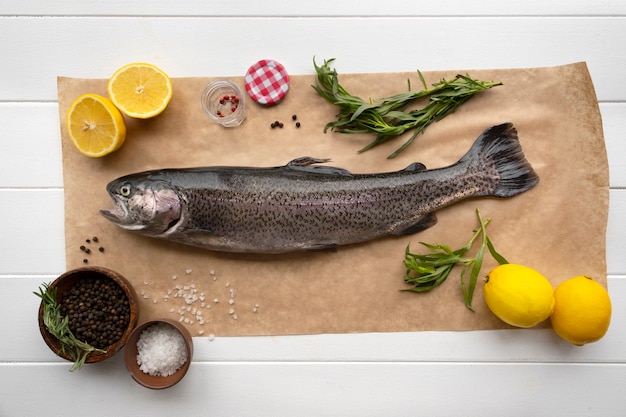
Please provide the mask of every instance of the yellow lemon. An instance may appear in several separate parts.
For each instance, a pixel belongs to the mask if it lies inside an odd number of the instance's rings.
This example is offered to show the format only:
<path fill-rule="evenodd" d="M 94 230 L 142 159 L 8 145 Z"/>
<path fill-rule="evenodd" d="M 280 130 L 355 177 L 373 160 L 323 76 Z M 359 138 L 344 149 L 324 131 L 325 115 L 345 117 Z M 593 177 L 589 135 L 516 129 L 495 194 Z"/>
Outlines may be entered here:
<path fill-rule="evenodd" d="M 164 71 L 154 65 L 146 63 L 132 63 L 119 68 L 110 78 L 107 85 L 107 90 L 110 98 L 120 111 L 129 117 L 145 119 L 159 115 L 166 109 L 172 97 L 173 90 L 170 78 Z"/>
<path fill-rule="evenodd" d="M 606 334 L 610 324 L 612 309 L 610 298 L 608 292 L 601 284 L 586 276 L 578 276 L 569 279 L 558 285 L 554 291 L 555 307 L 551 320 L 554 331 L 562 338 L 574 344 L 579 346 L 599 340 Z"/>
<path fill-rule="evenodd" d="M 542 274 L 532 268 L 515 264 L 504 264 L 495 268 L 486 276 L 483 291 L 485 301 L 490 310 L 499 318 L 510 325 L 527 328 L 532 327 L 547 319 L 552 314 L 555 304 L 552 285 Z"/>
<path fill-rule="evenodd" d="M 66 122 L 70 138 L 78 150 L 83 154 L 90 157 L 102 157 L 120 148 L 125 141 L 126 133 L 126 126 L 122 115 L 109 99 L 96 94 L 83 94 L 72 102 L 67 113 Z"/>

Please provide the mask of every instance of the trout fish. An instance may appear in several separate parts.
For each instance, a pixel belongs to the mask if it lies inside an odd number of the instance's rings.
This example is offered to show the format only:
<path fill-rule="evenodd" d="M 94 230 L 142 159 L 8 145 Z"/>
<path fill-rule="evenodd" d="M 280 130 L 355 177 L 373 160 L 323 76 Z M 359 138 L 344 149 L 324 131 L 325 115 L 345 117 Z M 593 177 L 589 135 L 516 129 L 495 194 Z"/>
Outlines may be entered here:
<path fill-rule="evenodd" d="M 459 161 L 447 167 L 429 170 L 421 163 L 413 163 L 401 171 L 366 174 L 356 174 L 340 168 L 321 165 L 329 160 L 309 157 L 298 158 L 281 167 L 204 167 L 180 169 L 160 169 L 131 174 L 111 181 L 106 188 L 114 203 L 113 210 L 101 210 L 102 215 L 121 228 L 148 236 L 217 251 L 269 254 L 308 250 L 329 250 L 338 246 L 363 242 L 391 235 L 400 236 L 416 233 L 436 224 L 435 210 L 465 199 L 479 197 L 512 197 L 533 188 L 539 181 L 538 176 L 524 156 L 516 130 L 510 122 L 486 129 Z"/>

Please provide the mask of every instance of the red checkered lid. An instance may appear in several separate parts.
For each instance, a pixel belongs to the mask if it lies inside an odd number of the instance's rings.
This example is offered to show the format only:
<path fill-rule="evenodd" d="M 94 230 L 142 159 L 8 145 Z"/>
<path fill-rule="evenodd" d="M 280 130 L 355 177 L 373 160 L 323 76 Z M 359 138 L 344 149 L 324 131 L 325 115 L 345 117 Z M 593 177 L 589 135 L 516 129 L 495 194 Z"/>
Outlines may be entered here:
<path fill-rule="evenodd" d="M 259 103 L 268 105 L 275 104 L 282 100 L 288 92 L 290 85 L 289 75 L 281 64 L 273 60 L 260 60 L 250 67 L 247 72 L 245 78 L 245 88 L 251 98 Z"/>

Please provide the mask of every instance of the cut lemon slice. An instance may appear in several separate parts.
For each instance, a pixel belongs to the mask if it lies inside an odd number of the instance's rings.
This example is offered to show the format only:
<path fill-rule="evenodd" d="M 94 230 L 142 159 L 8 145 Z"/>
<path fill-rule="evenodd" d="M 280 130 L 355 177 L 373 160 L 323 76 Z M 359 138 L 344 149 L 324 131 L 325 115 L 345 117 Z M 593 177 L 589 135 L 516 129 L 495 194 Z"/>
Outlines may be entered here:
<path fill-rule="evenodd" d="M 70 138 L 78 150 L 83 154 L 90 157 L 102 157 L 120 148 L 124 142 L 126 134 L 126 127 L 122 114 L 109 99 L 95 94 L 83 94 L 72 102 L 67 114 L 66 121 Z"/>
<path fill-rule="evenodd" d="M 171 100 L 173 90 L 169 76 L 159 68 L 151 64 L 145 63 L 132 63 L 122 67 L 116 71 L 108 81 L 107 90 L 112 101 L 121 112 L 130 117 L 144 119 L 156 116 L 163 112 Z"/>

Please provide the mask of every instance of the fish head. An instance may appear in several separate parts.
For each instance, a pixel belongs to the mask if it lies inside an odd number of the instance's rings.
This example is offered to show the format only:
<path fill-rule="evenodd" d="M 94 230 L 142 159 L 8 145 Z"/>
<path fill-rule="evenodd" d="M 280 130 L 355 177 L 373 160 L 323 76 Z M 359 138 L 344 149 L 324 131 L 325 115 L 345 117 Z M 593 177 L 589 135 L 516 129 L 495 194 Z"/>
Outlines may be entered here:
<path fill-rule="evenodd" d="M 147 235 L 156 236 L 164 234 L 173 229 L 180 223 L 182 208 L 181 199 L 177 192 L 165 181 L 135 178 L 133 175 L 119 178 L 109 183 L 106 188 L 114 204 L 114 208 L 110 210 L 99 210 L 103 216 L 121 228 Z"/>

